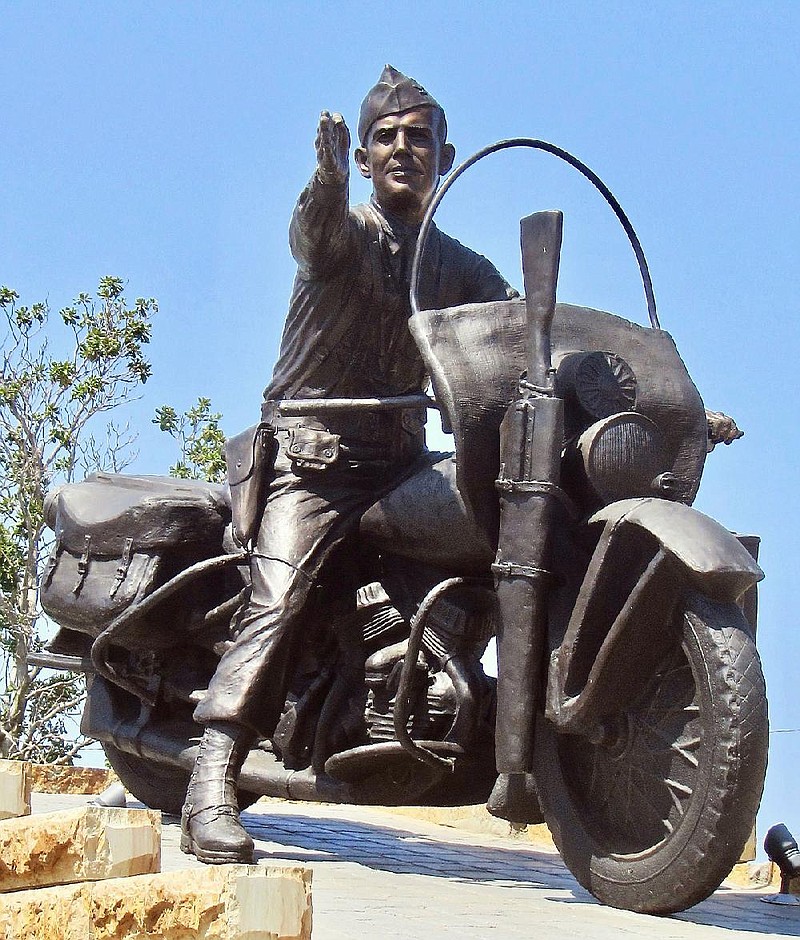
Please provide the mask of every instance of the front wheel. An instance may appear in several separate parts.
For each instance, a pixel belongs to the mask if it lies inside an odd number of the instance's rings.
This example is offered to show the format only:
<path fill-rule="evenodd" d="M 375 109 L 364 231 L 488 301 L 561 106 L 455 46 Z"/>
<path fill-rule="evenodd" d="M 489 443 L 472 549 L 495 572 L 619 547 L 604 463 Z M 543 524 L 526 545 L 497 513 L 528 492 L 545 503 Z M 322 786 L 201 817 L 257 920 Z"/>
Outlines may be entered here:
<path fill-rule="evenodd" d="M 682 619 L 681 642 L 662 661 L 644 693 L 609 722 L 595 741 L 579 735 L 558 734 L 551 723 L 541 718 L 536 732 L 536 778 L 545 818 L 563 858 L 579 882 L 604 904 L 650 914 L 674 913 L 698 903 L 714 891 L 736 863 L 750 833 L 762 793 L 767 758 L 768 724 L 765 684 L 758 655 L 747 622 L 737 605 L 716 603 L 700 595 L 690 593 L 676 615 Z"/>

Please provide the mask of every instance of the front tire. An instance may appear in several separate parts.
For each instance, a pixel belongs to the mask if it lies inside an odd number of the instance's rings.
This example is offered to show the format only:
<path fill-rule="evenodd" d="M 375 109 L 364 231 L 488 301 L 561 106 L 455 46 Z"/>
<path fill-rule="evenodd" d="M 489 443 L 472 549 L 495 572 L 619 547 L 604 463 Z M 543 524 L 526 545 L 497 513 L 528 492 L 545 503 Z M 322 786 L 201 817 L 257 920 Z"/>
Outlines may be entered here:
<path fill-rule="evenodd" d="M 703 900 L 717 888 L 737 861 L 751 831 L 762 792 L 767 759 L 768 723 L 764 677 L 748 624 L 737 605 L 717 603 L 692 592 L 677 613 L 682 621 L 681 643 L 665 657 L 642 696 L 616 716 L 597 743 L 583 736 L 559 734 L 545 718 L 538 723 L 536 745 L 536 778 L 545 818 L 564 860 L 579 882 L 604 904 L 639 912 L 665 914 L 681 911 Z"/>

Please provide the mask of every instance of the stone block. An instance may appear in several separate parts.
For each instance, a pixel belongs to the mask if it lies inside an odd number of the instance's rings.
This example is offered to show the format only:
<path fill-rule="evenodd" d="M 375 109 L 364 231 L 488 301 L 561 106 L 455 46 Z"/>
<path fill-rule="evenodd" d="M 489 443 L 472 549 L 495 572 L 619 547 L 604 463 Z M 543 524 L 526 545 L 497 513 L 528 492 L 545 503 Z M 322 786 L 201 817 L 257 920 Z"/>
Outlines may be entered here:
<path fill-rule="evenodd" d="M 755 824 L 751 831 L 747 841 L 743 849 L 739 859 L 739 863 L 746 863 L 755 861 L 756 857 L 757 841 Z"/>
<path fill-rule="evenodd" d="M 771 886 L 777 888 L 780 883 L 778 868 L 770 862 L 750 862 L 737 863 L 725 881 L 727 885 L 739 888 L 754 889 L 766 888 Z"/>
<path fill-rule="evenodd" d="M 30 764 L 24 761 L 6 760 L 0 760 L 0 820 L 29 815 L 31 811 L 31 781 Z"/>
<path fill-rule="evenodd" d="M 89 767 L 80 767 L 45 764 L 31 764 L 32 790 L 36 792 L 55 794 L 99 794 L 118 779 L 112 770 Z"/>
<path fill-rule="evenodd" d="M 22 891 L 0 897 L 0 937 L 42 940 L 131 940 L 145 937 L 154 940 L 186 940 L 191 937 L 203 940 L 311 940 L 311 871 L 300 867 L 222 865 L 151 875 Z"/>
<path fill-rule="evenodd" d="M 150 810 L 110 808 L 88 805 L 82 808 L 0 821 L 0 893 L 28 888 L 160 872 L 160 848 L 161 826 L 160 813 Z"/>

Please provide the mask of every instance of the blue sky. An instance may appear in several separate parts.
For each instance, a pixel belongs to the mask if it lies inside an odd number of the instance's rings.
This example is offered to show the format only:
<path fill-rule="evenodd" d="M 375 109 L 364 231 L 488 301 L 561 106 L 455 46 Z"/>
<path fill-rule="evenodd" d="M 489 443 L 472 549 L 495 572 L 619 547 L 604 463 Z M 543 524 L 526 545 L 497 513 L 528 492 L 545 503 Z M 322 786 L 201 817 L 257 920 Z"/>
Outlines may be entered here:
<path fill-rule="evenodd" d="M 795 372 L 798 355 L 798 116 L 800 5 L 793 3 L 640 3 L 444 2 L 436 4 L 266 3 L 0 3 L 0 94 L 3 141 L 0 147 L 0 279 L 30 301 L 46 298 L 57 308 L 110 273 L 126 278 L 129 296 L 157 296 L 160 306 L 151 349 L 155 375 L 128 415 L 140 432 L 138 471 L 163 473 L 176 456 L 149 421 L 160 403 L 186 408 L 201 394 L 211 396 L 229 434 L 253 423 L 275 356 L 293 273 L 286 235 L 291 209 L 314 165 L 313 138 L 320 109 L 340 110 L 354 128 L 361 99 L 387 61 L 417 78 L 444 104 L 459 159 L 503 136 L 543 137 L 576 154 L 606 181 L 632 219 L 650 263 L 663 327 L 671 332 L 708 406 L 734 414 L 747 436 L 710 456 L 698 506 L 733 529 L 763 536 L 759 643 L 767 672 L 774 731 L 762 827 L 782 819 L 800 835 L 794 777 L 800 770 L 800 720 L 795 674 L 800 658 L 794 589 L 799 565 Z M 563 208 L 566 225 L 558 296 L 644 322 L 645 308 L 634 259 L 616 219 L 584 179 L 549 156 L 520 151 L 485 162 L 455 187 L 439 213 L 442 227 L 488 256 L 519 287 L 518 219 L 538 208 Z M 362 180 L 353 183 L 354 200 L 368 195 Z"/>

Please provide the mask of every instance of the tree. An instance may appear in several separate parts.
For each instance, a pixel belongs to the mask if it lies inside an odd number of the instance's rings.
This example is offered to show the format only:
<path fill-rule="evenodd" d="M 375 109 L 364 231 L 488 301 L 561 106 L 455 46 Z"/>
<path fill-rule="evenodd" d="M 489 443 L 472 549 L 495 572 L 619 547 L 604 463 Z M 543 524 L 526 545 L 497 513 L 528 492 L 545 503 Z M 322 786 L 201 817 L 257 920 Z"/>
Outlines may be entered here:
<path fill-rule="evenodd" d="M 181 455 L 176 464 L 170 467 L 170 475 L 184 479 L 201 479 L 216 483 L 224 483 L 226 479 L 226 467 L 224 453 L 225 436 L 220 426 L 222 415 L 212 411 L 210 398 L 199 397 L 195 406 L 180 415 L 173 407 L 165 405 L 156 410 L 153 422 L 177 441 L 181 449 Z"/>
<path fill-rule="evenodd" d="M 14 289 L 0 287 L 0 324 L 4 329 L 0 386 L 0 639 L 5 655 L 4 669 L 0 671 L 0 755 L 49 762 L 69 762 L 86 741 L 70 739 L 68 720 L 78 715 L 84 694 L 82 675 L 51 674 L 32 664 L 29 657 L 44 646 L 45 622 L 37 607 L 37 582 L 49 545 L 43 514 L 44 497 L 52 487 L 93 469 L 121 470 L 131 458 L 132 435 L 112 421 L 102 424 L 105 417 L 133 397 L 152 371 L 142 349 L 150 341 L 152 316 L 157 310 L 156 300 L 139 298 L 129 307 L 123 295 L 124 285 L 118 277 L 101 278 L 95 297 L 83 292 L 54 318 L 46 301 L 22 306 Z"/>

